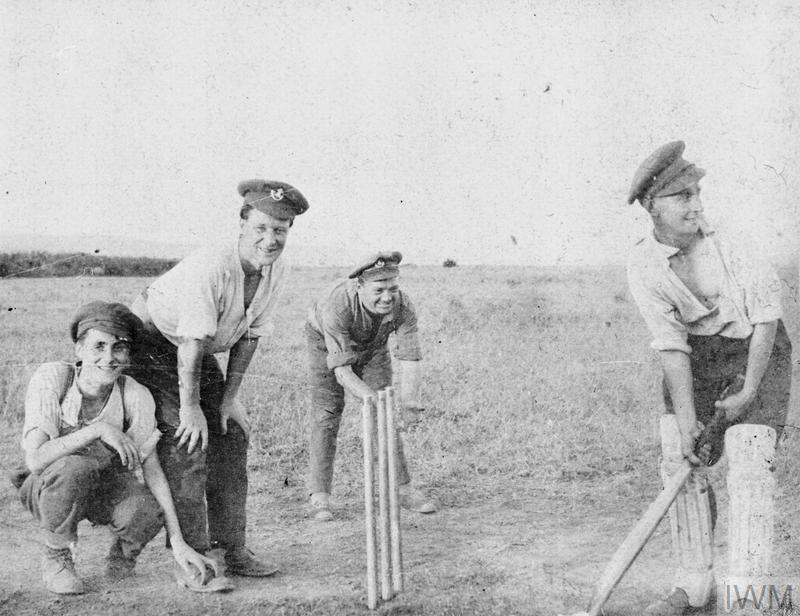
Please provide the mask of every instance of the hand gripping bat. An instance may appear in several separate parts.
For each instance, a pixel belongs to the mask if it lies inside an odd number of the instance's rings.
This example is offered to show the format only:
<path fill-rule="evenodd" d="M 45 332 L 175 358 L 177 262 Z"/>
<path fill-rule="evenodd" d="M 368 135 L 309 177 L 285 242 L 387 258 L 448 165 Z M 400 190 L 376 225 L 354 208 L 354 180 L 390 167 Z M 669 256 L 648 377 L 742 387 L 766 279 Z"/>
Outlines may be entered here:
<path fill-rule="evenodd" d="M 688 460 L 684 460 L 678 471 L 671 477 L 658 497 L 654 500 L 614 554 L 597 583 L 587 611 L 573 616 L 597 616 L 613 590 L 639 554 L 677 497 L 693 470 L 693 466 Z M 708 465 L 713 465 L 720 458 L 725 431 L 731 424 L 726 418 L 724 411 L 720 410 L 702 431 L 695 445 L 695 453 Z"/>

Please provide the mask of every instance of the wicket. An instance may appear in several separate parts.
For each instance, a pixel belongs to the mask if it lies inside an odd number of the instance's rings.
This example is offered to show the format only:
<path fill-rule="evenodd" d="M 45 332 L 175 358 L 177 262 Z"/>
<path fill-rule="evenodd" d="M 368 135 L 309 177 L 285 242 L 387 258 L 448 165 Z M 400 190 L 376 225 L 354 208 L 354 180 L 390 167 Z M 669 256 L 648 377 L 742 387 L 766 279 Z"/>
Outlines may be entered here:
<path fill-rule="evenodd" d="M 400 519 L 399 488 L 397 483 L 398 463 L 394 407 L 395 403 L 394 388 L 389 387 L 378 392 L 376 412 L 377 419 L 378 493 L 378 526 L 380 538 L 380 579 L 381 599 L 386 602 L 403 589 L 402 545 Z M 369 609 L 376 609 L 378 602 L 377 551 L 375 524 L 375 470 L 374 457 L 376 427 L 372 412 L 376 402 L 375 397 L 368 397 L 363 400 L 362 413 L 364 470 L 366 543 L 367 569 L 367 602 Z"/>

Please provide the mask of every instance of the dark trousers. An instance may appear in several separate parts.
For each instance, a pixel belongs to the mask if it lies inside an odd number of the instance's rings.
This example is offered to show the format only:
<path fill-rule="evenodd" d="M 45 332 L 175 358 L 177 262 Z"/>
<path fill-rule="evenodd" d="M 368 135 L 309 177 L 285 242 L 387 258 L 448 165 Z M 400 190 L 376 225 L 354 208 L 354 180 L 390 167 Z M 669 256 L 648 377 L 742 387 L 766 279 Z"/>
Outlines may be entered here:
<path fill-rule="evenodd" d="M 322 492 L 331 493 L 334 463 L 338 433 L 345 404 L 344 388 L 336 381 L 334 371 L 327 367 L 327 352 L 323 336 L 306 323 L 305 332 L 309 361 L 309 385 L 311 401 L 310 482 L 309 489 L 311 493 Z M 354 373 L 376 391 L 392 384 L 391 358 L 388 348 L 384 347 L 362 362 L 352 366 Z M 404 453 L 402 439 L 398 436 L 397 441 L 399 485 L 403 485 L 411 482 Z"/>
<path fill-rule="evenodd" d="M 733 339 L 720 336 L 699 336 L 689 335 L 688 342 L 692 349 L 690 360 L 692 372 L 694 400 L 697 420 L 707 425 L 716 412 L 714 403 L 722 398 L 727 388 L 730 394 L 740 390 L 747 367 L 750 339 Z M 759 386 L 756 398 L 736 422 L 768 425 L 776 430 L 779 437 L 782 432 L 788 412 L 792 367 L 791 357 L 792 347 L 783 323 L 779 320 L 772 352 L 765 373 Z M 667 413 L 675 413 L 665 380 L 662 389 Z"/>
<path fill-rule="evenodd" d="M 209 440 L 207 452 L 201 452 L 199 443 L 191 454 L 187 453 L 187 446 L 177 447 L 176 431 L 180 423 L 180 401 L 178 383 L 177 347 L 168 341 L 150 324 L 138 345 L 134 361 L 128 373 L 149 389 L 156 403 L 156 418 L 163 435 L 158 445 L 158 455 L 172 493 L 180 526 L 186 542 L 197 551 L 206 551 L 213 545 L 228 549 L 245 545 L 247 481 L 247 454 L 248 440 L 242 428 L 233 421 L 229 421 L 227 434 L 221 434 L 219 412 L 225 385 L 224 376 L 215 358 L 211 355 L 204 356 L 201 367 L 200 384 L 200 405 L 208 422 Z"/>
<path fill-rule="evenodd" d="M 118 539 L 124 555 L 134 559 L 152 538 L 156 536 L 163 525 L 163 515 L 158 503 L 147 488 L 136 480 L 133 474 L 116 461 L 105 467 L 93 457 L 78 455 L 69 455 L 56 460 L 41 472 L 30 474 L 20 488 L 19 496 L 22 503 L 40 524 L 46 544 L 54 548 L 65 548 L 77 539 L 77 528 L 80 521 L 86 518 L 94 524 L 109 525 L 111 531 Z"/>
<path fill-rule="evenodd" d="M 751 338 L 743 339 L 733 339 L 720 336 L 701 336 L 689 335 L 688 342 L 692 349 L 690 360 L 692 372 L 694 401 L 697 420 L 706 425 L 716 413 L 715 402 L 742 389 L 746 371 Z M 775 429 L 778 437 L 782 434 L 788 412 L 792 369 L 792 347 L 782 321 L 779 321 L 771 355 L 755 399 L 745 411 L 734 423 L 747 423 L 767 425 Z M 662 386 L 666 414 L 674 414 L 674 408 L 665 379 Z M 716 497 L 713 488 L 709 483 L 709 497 L 712 516 L 712 525 L 716 525 L 717 511 Z M 720 443 L 715 446 L 720 450 L 724 444 Z"/>
<path fill-rule="evenodd" d="M 750 352 L 750 338 L 738 340 L 721 336 L 697 336 L 689 335 L 688 342 L 692 349 L 689 359 L 692 367 L 692 386 L 696 418 L 706 426 L 718 409 L 713 405 L 716 401 L 741 390 L 747 370 L 747 358 Z M 782 321 L 778 321 L 778 327 L 767 368 L 758 387 L 756 398 L 734 423 L 749 423 L 770 426 L 780 439 L 789 411 L 789 396 L 792 386 L 792 345 Z M 717 498 L 713 487 L 709 482 L 708 489 L 712 528 L 717 525 Z M 663 385 L 665 413 L 671 414 L 675 412 L 665 378 Z"/>

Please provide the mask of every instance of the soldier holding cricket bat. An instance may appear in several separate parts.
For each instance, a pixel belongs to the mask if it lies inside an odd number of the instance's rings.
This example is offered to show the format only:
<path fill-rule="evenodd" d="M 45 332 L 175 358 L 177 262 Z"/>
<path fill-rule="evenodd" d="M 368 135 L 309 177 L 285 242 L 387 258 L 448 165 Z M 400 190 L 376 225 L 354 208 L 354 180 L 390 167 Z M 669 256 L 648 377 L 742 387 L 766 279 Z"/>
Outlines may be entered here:
<path fill-rule="evenodd" d="M 653 336 L 652 347 L 658 352 L 663 370 L 663 394 L 667 413 L 661 419 L 662 473 L 665 482 L 685 458 L 700 466 L 694 447 L 700 424 L 707 424 L 718 413 L 732 425 L 725 431 L 724 446 L 728 460 L 728 487 L 731 497 L 730 516 L 729 569 L 726 583 L 751 583 L 768 574 L 771 539 L 774 450 L 788 410 L 791 375 L 791 345 L 781 320 L 780 282 L 772 268 L 724 243 L 704 220 L 698 182 L 706 172 L 683 159 L 684 143 L 679 140 L 660 147 L 640 165 L 633 179 L 628 202 L 639 201 L 652 218 L 653 232 L 636 244 L 629 257 L 628 276 L 631 292 Z M 673 547 L 678 563 L 670 593 L 645 609 L 650 616 L 676 616 L 714 601 L 713 536 L 716 513 L 714 495 L 703 468 L 698 466 L 670 509 Z M 709 453 L 712 464 L 720 454 L 724 443 L 714 443 Z"/>
<path fill-rule="evenodd" d="M 330 501 L 336 443 L 340 423 L 345 404 L 344 392 L 348 391 L 360 400 L 392 384 L 392 364 L 387 342 L 391 333 L 395 339 L 395 356 L 401 368 L 400 402 L 404 419 L 418 418 L 422 410 L 418 404 L 421 356 L 417 333 L 417 316 L 409 297 L 399 287 L 399 265 L 403 257 L 399 252 L 393 251 L 371 255 L 309 310 L 305 331 L 309 357 L 311 401 L 310 486 L 310 504 L 316 521 L 327 521 L 333 518 Z M 437 508 L 422 492 L 411 485 L 401 440 L 398 436 L 400 499 L 404 507 L 422 513 L 432 513 Z"/>

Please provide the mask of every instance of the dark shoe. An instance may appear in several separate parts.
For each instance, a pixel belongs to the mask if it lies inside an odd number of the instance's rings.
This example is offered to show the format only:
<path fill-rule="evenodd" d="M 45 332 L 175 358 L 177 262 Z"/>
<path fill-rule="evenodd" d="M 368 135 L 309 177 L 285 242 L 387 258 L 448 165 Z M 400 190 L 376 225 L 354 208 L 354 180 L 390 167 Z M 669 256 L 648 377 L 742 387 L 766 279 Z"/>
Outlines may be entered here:
<path fill-rule="evenodd" d="M 685 591 L 680 588 L 675 588 L 664 598 L 656 601 L 648 606 L 644 612 L 645 616 L 682 616 L 688 612 L 690 608 L 689 600 Z"/>
<path fill-rule="evenodd" d="M 312 493 L 310 500 L 310 510 L 315 521 L 331 521 L 334 517 L 330 507 L 330 494 L 323 492 Z"/>
<path fill-rule="evenodd" d="M 278 566 L 271 562 L 258 560 L 255 556 L 253 552 L 244 546 L 227 549 L 224 560 L 227 573 L 233 575 L 255 577 L 267 577 L 273 575 L 279 571 Z"/>
<path fill-rule="evenodd" d="M 119 539 L 115 537 L 106 560 L 105 577 L 111 581 L 118 581 L 133 576 L 135 564 L 135 558 L 125 556 Z"/>
<path fill-rule="evenodd" d="M 175 563 L 175 573 L 177 585 L 194 592 L 206 593 L 223 592 L 228 592 L 233 590 L 235 586 L 231 580 L 222 575 L 219 576 L 215 575 L 213 569 L 208 568 L 202 573 L 198 571 L 193 575 L 189 575 L 181 566 Z"/>
<path fill-rule="evenodd" d="M 42 574 L 47 590 L 57 594 L 81 594 L 85 593 L 83 584 L 76 574 L 70 548 L 57 549 L 45 546 L 42 561 Z"/>
<path fill-rule="evenodd" d="M 427 514 L 436 512 L 437 508 L 434 502 L 421 491 L 411 486 L 411 484 L 400 485 L 399 491 L 400 499 L 400 503 L 403 508 L 420 513 Z"/>

